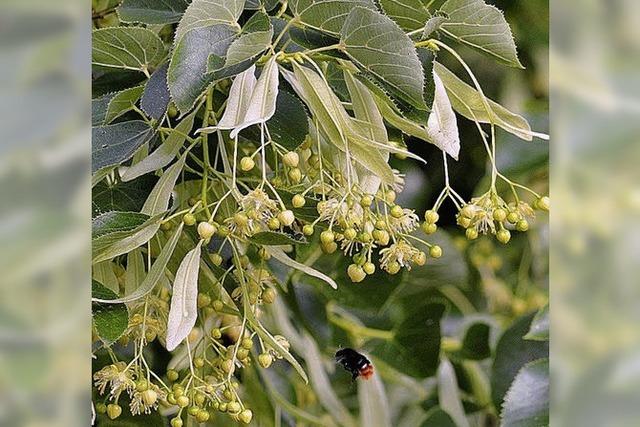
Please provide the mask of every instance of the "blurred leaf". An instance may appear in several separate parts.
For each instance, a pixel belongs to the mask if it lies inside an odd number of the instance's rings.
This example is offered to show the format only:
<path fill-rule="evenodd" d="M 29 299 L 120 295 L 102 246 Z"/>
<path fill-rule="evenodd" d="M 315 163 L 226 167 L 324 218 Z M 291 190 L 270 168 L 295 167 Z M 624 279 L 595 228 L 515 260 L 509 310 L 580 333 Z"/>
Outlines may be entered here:
<path fill-rule="evenodd" d="M 356 7 L 375 9 L 374 1 L 368 0 L 343 0 L 339 1 L 323 0 L 293 0 L 288 3 L 294 15 L 307 25 L 311 27 L 333 35 L 339 35 L 345 21 L 350 12 Z"/>
<path fill-rule="evenodd" d="M 469 427 L 469 423 L 466 417 L 459 392 L 458 382 L 456 376 L 453 366 L 448 359 L 443 358 L 440 363 L 437 373 L 438 389 L 438 398 L 440 407 L 450 415 L 457 427 Z"/>
<path fill-rule="evenodd" d="M 392 426 L 389 405 L 389 401 L 385 391 L 384 385 L 379 375 L 374 374 L 370 379 L 358 382 L 358 398 L 360 413 L 360 426 L 383 427 L 388 427 Z"/>
<path fill-rule="evenodd" d="M 403 312 L 404 318 L 393 330 L 393 338 L 389 340 L 375 340 L 371 342 L 371 354 L 383 360 L 389 365 L 410 376 L 422 378 L 434 375 L 438 366 L 441 334 L 440 329 L 440 321 L 445 311 L 444 303 L 430 302 L 419 306 L 413 305 L 412 310 Z"/>
<path fill-rule="evenodd" d="M 175 275 L 175 279 L 173 285 L 173 290 L 168 317 L 166 343 L 166 347 L 168 351 L 174 350 L 187 336 L 191 331 L 197 319 L 198 274 L 200 266 L 201 248 L 203 241 L 199 241 L 195 248 L 188 253 L 182 261 Z"/>
<path fill-rule="evenodd" d="M 92 64 L 97 67 L 123 69 L 135 71 L 141 71 L 147 74 L 148 70 L 157 66 L 164 57 L 165 49 L 162 40 L 151 30 L 139 27 L 108 27 L 92 31 Z"/>
<path fill-rule="evenodd" d="M 264 231 L 253 234 L 249 239 L 251 242 L 261 245 L 276 245 L 274 246 L 282 245 L 299 244 L 303 244 L 307 243 L 307 242 L 303 235 L 298 236 L 298 235 L 281 232 Z"/>
<path fill-rule="evenodd" d="M 419 109 L 427 109 L 423 97 L 424 78 L 421 65 L 413 43 L 405 33 L 389 18 L 373 10 L 360 7 L 355 7 L 350 13 L 341 31 L 341 41 L 345 46 L 344 50 L 353 62 L 376 78 L 389 92 L 391 96 L 402 100 Z"/>
<path fill-rule="evenodd" d="M 121 304 L 117 305 L 107 305 L 99 303 L 93 303 L 92 308 L 93 322 L 97 334 L 105 343 L 110 344 L 118 340 L 128 326 L 128 312 L 126 306 Z M 115 293 L 98 282 L 92 279 L 92 298 L 113 299 L 117 297 Z"/>
<path fill-rule="evenodd" d="M 120 21 L 128 23 L 141 23 L 154 25 L 161 24 L 170 24 L 179 22 L 189 3 L 189 0 L 124 0 L 117 10 Z"/>
<path fill-rule="evenodd" d="M 467 359 L 476 360 L 482 360 L 491 356 L 491 349 L 489 344 L 490 334 L 490 326 L 485 323 L 472 323 L 467 329 L 465 333 L 460 352 L 460 356 Z"/>
<path fill-rule="evenodd" d="M 541 359 L 527 364 L 519 371 L 506 395 L 501 414 L 501 427 L 536 427 L 549 425 L 549 359 Z"/>
<path fill-rule="evenodd" d="M 131 158 L 134 154 L 142 145 L 151 140 L 155 132 L 145 121 L 135 120 L 105 126 L 101 126 L 92 128 L 92 173 L 107 166 L 117 165 Z"/>
<path fill-rule="evenodd" d="M 442 6 L 440 10 L 448 15 L 449 20 L 441 25 L 441 31 L 448 36 L 481 52 L 493 57 L 500 62 L 513 67 L 524 68 L 518 59 L 514 40 L 509 25 L 506 21 L 502 12 L 494 6 L 486 4 L 483 0 L 448 0 Z"/>
<path fill-rule="evenodd" d="M 145 85 L 140 104 L 141 109 L 151 118 L 160 121 L 166 112 L 170 101 L 170 95 L 167 83 L 167 79 L 168 63 L 165 63 L 155 71 Z"/>
<path fill-rule="evenodd" d="M 549 349 L 548 342 L 525 340 L 523 337 L 529 330 L 534 315 L 532 314 L 520 318 L 508 329 L 504 332 L 497 345 L 495 352 L 495 356 L 492 368 L 491 379 L 492 397 L 495 408 L 500 408 L 504 398 L 510 386 L 521 367 L 530 362 L 542 358 L 548 357 Z"/>
<path fill-rule="evenodd" d="M 523 338 L 529 340 L 542 341 L 549 341 L 550 336 L 549 335 L 550 324 L 549 313 L 549 305 L 547 304 L 537 312 L 532 322 L 528 333 Z"/>
<path fill-rule="evenodd" d="M 440 407 L 436 407 L 428 412 L 427 418 L 421 425 L 421 427 L 458 427 L 456 424 L 446 411 L 442 410 Z"/>

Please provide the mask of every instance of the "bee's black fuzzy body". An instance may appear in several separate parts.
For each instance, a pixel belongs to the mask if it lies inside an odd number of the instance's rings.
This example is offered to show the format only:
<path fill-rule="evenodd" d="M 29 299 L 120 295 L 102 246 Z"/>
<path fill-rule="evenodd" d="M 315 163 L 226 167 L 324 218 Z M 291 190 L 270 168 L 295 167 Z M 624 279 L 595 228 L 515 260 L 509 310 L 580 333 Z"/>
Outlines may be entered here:
<path fill-rule="evenodd" d="M 370 361 L 365 356 L 350 348 L 344 348 L 336 351 L 335 358 L 336 362 L 342 365 L 344 369 L 350 372 L 353 380 L 361 376 L 367 379 L 373 375 L 373 367 Z"/>

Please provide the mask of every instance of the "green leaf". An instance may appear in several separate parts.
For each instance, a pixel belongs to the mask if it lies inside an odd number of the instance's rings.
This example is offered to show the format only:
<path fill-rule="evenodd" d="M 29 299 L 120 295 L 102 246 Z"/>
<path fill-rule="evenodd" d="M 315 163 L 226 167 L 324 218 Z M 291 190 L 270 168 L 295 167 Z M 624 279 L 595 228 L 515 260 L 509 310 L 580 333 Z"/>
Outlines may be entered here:
<path fill-rule="evenodd" d="M 306 244 L 307 242 L 304 236 L 299 236 L 291 234 L 281 232 L 263 231 L 265 232 L 259 232 L 251 236 L 249 239 L 251 242 L 261 245 L 271 245 L 276 246 L 283 245 L 302 244 Z"/>
<path fill-rule="evenodd" d="M 435 85 L 435 90 L 433 103 L 427 124 L 427 130 L 431 142 L 443 151 L 452 157 L 457 160 L 460 148 L 460 140 L 456 117 L 453 110 L 444 85 L 438 74 L 434 69 L 433 74 L 433 78 Z"/>
<path fill-rule="evenodd" d="M 449 19 L 447 15 L 442 12 L 438 12 L 438 13 L 431 17 L 427 20 L 422 33 L 421 39 L 424 40 L 428 39 L 430 35 L 439 30 L 443 23 L 447 22 Z"/>
<path fill-rule="evenodd" d="M 165 63 L 155 71 L 145 85 L 140 104 L 141 109 L 150 117 L 158 121 L 165 115 L 170 101 L 170 95 L 167 83 L 167 78 L 168 64 Z"/>
<path fill-rule="evenodd" d="M 135 179 L 137 177 L 153 171 L 159 170 L 169 164 L 176 156 L 183 145 L 187 135 L 191 132 L 197 110 L 182 119 L 175 128 L 175 132 L 172 132 L 167 138 L 156 150 L 136 164 L 131 166 L 126 169 L 121 178 L 125 182 Z"/>
<path fill-rule="evenodd" d="M 550 387 L 549 372 L 549 359 L 540 359 L 527 364 L 519 371 L 506 396 L 501 415 L 501 427 L 536 427 L 549 425 L 549 391 Z"/>
<path fill-rule="evenodd" d="M 550 336 L 549 333 L 550 326 L 549 311 L 549 305 L 547 304 L 537 312 L 531 324 L 528 333 L 523 337 L 528 340 L 543 341 L 549 341 Z"/>
<path fill-rule="evenodd" d="M 119 292 L 119 284 L 118 279 L 114 271 L 114 264 L 110 261 L 105 261 L 96 264 L 92 266 L 92 279 L 99 282 L 109 289 L 116 293 Z"/>
<path fill-rule="evenodd" d="M 163 214 L 159 214 L 146 220 L 146 221 L 137 227 L 124 231 L 111 232 L 100 236 L 92 240 L 92 263 L 97 263 L 102 261 L 111 259 L 117 256 L 127 253 L 136 248 L 148 242 L 156 233 L 159 229 Z"/>
<path fill-rule="evenodd" d="M 92 239 L 96 239 L 102 236 L 113 233 L 124 232 L 129 232 L 141 226 L 147 221 L 149 220 L 149 216 L 141 213 L 133 212 L 118 212 L 112 211 L 100 215 L 92 220 Z"/>
<path fill-rule="evenodd" d="M 189 4 L 189 0 L 124 0 L 117 10 L 118 16 L 122 22 L 131 23 L 142 23 L 152 25 L 170 24 L 179 22 L 182 16 Z"/>
<path fill-rule="evenodd" d="M 427 413 L 427 417 L 420 427 L 458 427 L 448 413 L 439 407 L 435 407 Z"/>
<path fill-rule="evenodd" d="M 132 109 L 135 104 L 140 98 L 143 92 L 144 86 L 138 86 L 132 88 L 126 89 L 114 95 L 109 102 L 107 110 L 105 115 L 103 124 L 109 124 L 114 120 Z"/>
<path fill-rule="evenodd" d="M 213 26 L 220 24 L 234 27 L 240 31 L 237 21 L 243 11 L 245 0 L 193 0 L 185 12 L 176 30 L 175 40 L 177 45 L 188 32 L 194 29 Z"/>
<path fill-rule="evenodd" d="M 168 71 L 168 86 L 173 99 L 178 109 L 184 114 L 194 106 L 198 98 L 207 88 L 214 78 L 211 74 L 207 74 L 208 57 L 212 54 L 221 57 L 225 56 L 228 48 L 237 35 L 237 29 L 231 26 L 223 24 L 217 24 L 205 27 L 197 26 L 187 32 L 180 38 L 176 38 L 177 42 L 174 49 Z"/>
<path fill-rule="evenodd" d="M 470 325 L 465 332 L 460 353 L 460 356 L 467 359 L 476 360 L 482 360 L 491 356 L 491 349 L 489 344 L 490 334 L 490 327 L 487 323 L 478 322 Z"/>
<path fill-rule="evenodd" d="M 108 107 L 111 100 L 117 94 L 111 93 L 98 98 L 92 100 L 92 126 L 100 126 L 104 124 L 107 112 Z"/>
<path fill-rule="evenodd" d="M 506 131 L 515 135 L 524 140 L 531 141 L 533 135 L 530 127 L 526 119 L 521 116 L 511 112 L 499 104 L 487 98 L 486 99 L 490 110 L 485 107 L 482 96 L 476 89 L 470 86 L 460 79 L 453 73 L 438 62 L 434 62 L 434 70 L 438 75 L 442 81 L 445 87 L 453 108 L 460 114 L 470 120 L 476 120 L 481 123 L 493 123 Z"/>
<path fill-rule="evenodd" d="M 370 0 L 293 0 L 288 3 L 295 16 L 301 20 L 306 25 L 333 35 L 339 35 L 344 23 L 352 9 L 356 7 L 360 7 L 375 10 L 375 4 Z"/>
<path fill-rule="evenodd" d="M 153 138 L 155 132 L 148 124 L 143 121 L 136 120 L 109 125 L 96 127 L 92 128 L 92 173 L 105 167 L 118 165 L 132 157 L 138 148 Z"/>
<path fill-rule="evenodd" d="M 379 0 L 380 5 L 384 13 L 397 23 L 403 30 L 411 31 L 422 28 L 431 16 L 421 0 Z"/>
<path fill-rule="evenodd" d="M 445 310 L 444 303 L 430 302 L 421 305 L 408 308 L 403 314 L 403 320 L 393 329 L 393 339 L 386 341 L 378 340 L 372 341 L 373 346 L 371 350 L 372 354 L 382 359 L 391 366 L 410 376 L 420 378 L 431 376 L 436 372 L 440 351 L 440 341 L 441 337 L 440 322 Z"/>
<path fill-rule="evenodd" d="M 526 340 L 522 338 L 529 330 L 534 315 L 532 314 L 520 318 L 508 329 L 504 332 L 496 347 L 491 376 L 491 381 L 492 399 L 495 407 L 499 409 L 511 384 L 519 370 L 526 364 L 537 359 L 548 357 L 549 351 L 549 346 L 548 342 Z"/>
<path fill-rule="evenodd" d="M 391 19 L 373 10 L 360 7 L 355 7 L 350 13 L 341 30 L 341 42 L 344 46 L 344 51 L 356 65 L 365 70 L 388 89 L 391 95 L 419 109 L 426 109 L 423 94 L 424 79 L 421 62 L 418 57 L 412 41 Z"/>
<path fill-rule="evenodd" d="M 96 299 L 96 301 L 104 303 L 126 303 L 134 301 L 143 297 L 153 290 L 163 275 L 166 268 L 179 240 L 182 235 L 182 230 L 185 223 L 181 222 L 172 236 L 167 242 L 146 275 L 139 287 L 129 294 L 123 297 L 114 299 Z"/>
<path fill-rule="evenodd" d="M 97 334 L 106 344 L 111 344 L 120 338 L 128 326 L 128 312 L 126 306 L 121 304 L 117 305 L 106 305 L 95 302 L 92 306 L 93 324 Z M 92 279 L 92 298 L 109 299 L 117 297 L 115 293 L 98 282 Z"/>
<path fill-rule="evenodd" d="M 276 101 L 276 111 L 266 124 L 271 137 L 287 150 L 292 151 L 304 142 L 309 132 L 308 123 L 309 118 L 306 113 L 305 107 L 297 97 L 283 90 L 280 90 Z"/>
<path fill-rule="evenodd" d="M 273 27 L 267 15 L 261 12 L 257 12 L 247 22 L 243 28 L 239 38 L 235 39 L 231 44 L 226 54 L 226 59 L 215 55 L 209 55 L 207 71 L 213 74 L 216 80 L 232 76 L 241 73 L 250 67 L 270 45 L 273 35 Z"/>
<path fill-rule="evenodd" d="M 517 57 L 516 47 L 510 28 L 501 11 L 495 7 L 487 4 L 482 0 L 448 0 L 442 6 L 440 10 L 448 15 L 449 20 L 441 25 L 440 30 L 448 36 L 481 52 L 493 57 L 497 61 L 513 67 L 524 68 Z"/>
<path fill-rule="evenodd" d="M 459 389 L 455 371 L 449 359 L 443 358 L 440 363 L 437 373 L 438 391 L 438 396 L 439 406 L 454 420 L 457 427 L 469 427 L 469 423 L 466 417 L 459 392 Z"/>
<path fill-rule="evenodd" d="M 156 215 L 167 210 L 169 206 L 170 199 L 176 182 L 185 165 L 187 153 L 185 152 L 176 163 L 167 169 L 160 178 L 149 195 L 142 208 L 141 212 L 150 216 Z"/>
<path fill-rule="evenodd" d="M 194 249 L 189 252 L 182 261 L 175 275 L 175 279 L 173 285 L 173 290 L 168 318 L 166 342 L 166 347 L 168 351 L 174 350 L 187 336 L 191 331 L 197 319 L 198 276 L 200 265 L 201 249 L 203 241 L 201 239 Z"/>
<path fill-rule="evenodd" d="M 129 182 L 124 182 L 120 181 L 113 183 L 103 180 L 92 188 L 92 217 L 111 211 L 134 212 L 139 212 L 143 205 L 151 190 L 157 181 L 157 177 L 149 175 Z"/>
<path fill-rule="evenodd" d="M 139 27 L 109 27 L 92 31 L 92 64 L 97 67 L 104 68 L 116 68 L 143 72 L 148 75 L 148 70 L 157 66 L 164 57 L 165 51 L 163 42 L 153 31 Z"/>

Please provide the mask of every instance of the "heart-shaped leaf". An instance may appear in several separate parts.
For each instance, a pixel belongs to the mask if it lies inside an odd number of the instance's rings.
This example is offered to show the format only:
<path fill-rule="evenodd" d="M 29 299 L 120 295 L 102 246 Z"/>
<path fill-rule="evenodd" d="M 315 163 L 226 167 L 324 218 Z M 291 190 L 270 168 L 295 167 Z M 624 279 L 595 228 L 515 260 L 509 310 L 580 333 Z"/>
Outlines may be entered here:
<path fill-rule="evenodd" d="M 335 35 L 339 35 L 342 27 L 349 14 L 354 7 L 361 7 L 375 10 L 375 6 L 372 0 L 291 0 L 289 4 L 295 16 L 308 26 Z"/>
<path fill-rule="evenodd" d="M 132 88 L 126 89 L 116 94 L 110 99 L 105 115 L 104 120 L 102 124 L 109 124 L 114 120 L 132 109 L 133 107 L 140 98 L 143 92 L 144 86 L 138 86 Z"/>
<path fill-rule="evenodd" d="M 300 236 L 278 232 L 265 231 L 263 232 L 259 232 L 251 236 L 250 239 L 253 242 L 260 245 L 268 245 L 277 246 L 282 245 L 303 244 L 307 243 L 306 239 L 301 234 Z"/>
<path fill-rule="evenodd" d="M 212 26 L 219 24 L 235 27 L 238 32 L 240 29 L 237 21 L 243 11 L 245 0 L 193 0 L 185 12 L 176 30 L 175 40 L 177 45 L 187 33 L 193 29 Z"/>
<path fill-rule="evenodd" d="M 139 27 L 108 27 L 92 31 L 92 64 L 97 67 L 123 69 L 143 72 L 148 75 L 148 70 L 158 65 L 165 55 L 165 50 L 163 42 L 153 31 Z"/>
<path fill-rule="evenodd" d="M 128 23 L 142 23 L 152 25 L 170 24 L 179 22 L 182 16 L 189 4 L 189 0 L 124 0 L 117 10 L 120 21 Z"/>
<path fill-rule="evenodd" d="M 131 158 L 134 154 L 142 145 L 151 140 L 155 132 L 145 121 L 134 120 L 105 126 L 101 126 L 92 128 L 92 173 L 105 167 L 117 165 Z"/>
<path fill-rule="evenodd" d="M 431 15 L 430 14 L 421 0 L 379 0 L 380 5 L 385 14 L 393 20 L 403 29 L 408 31 L 412 31 L 423 27 Z"/>

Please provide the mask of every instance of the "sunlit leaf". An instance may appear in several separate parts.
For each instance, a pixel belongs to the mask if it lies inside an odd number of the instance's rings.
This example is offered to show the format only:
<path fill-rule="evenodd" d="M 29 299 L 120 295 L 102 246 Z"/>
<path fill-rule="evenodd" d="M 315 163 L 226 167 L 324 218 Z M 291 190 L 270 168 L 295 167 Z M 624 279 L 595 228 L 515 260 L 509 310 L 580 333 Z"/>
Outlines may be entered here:
<path fill-rule="evenodd" d="M 372 9 L 376 9 L 372 0 L 343 0 L 339 1 L 333 0 L 292 0 L 289 4 L 295 16 L 307 25 L 313 28 L 335 35 L 339 35 L 342 27 L 349 14 L 354 7 L 362 7 Z"/>
<path fill-rule="evenodd" d="M 541 359 L 527 364 L 519 371 L 507 393 L 502 409 L 501 417 L 502 421 L 501 427 L 536 427 L 549 425 L 549 408 L 550 390 L 549 363 L 548 359 Z"/>
<path fill-rule="evenodd" d="M 139 71 L 147 73 L 149 69 L 158 65 L 165 55 L 165 49 L 162 41 L 153 31 L 140 27 L 110 27 L 94 30 L 92 34 L 92 64 L 97 67 L 112 68 Z"/>
<path fill-rule="evenodd" d="M 189 3 L 189 0 L 124 0 L 117 10 L 119 18 L 123 22 L 132 23 L 157 24 L 169 24 L 179 22 Z"/>
<path fill-rule="evenodd" d="M 111 344 L 120 338 L 128 326 L 128 312 L 126 306 L 121 304 L 115 305 L 108 305 L 97 303 L 93 303 L 92 309 L 93 324 L 98 335 L 106 344 Z M 110 299 L 118 296 L 112 291 L 93 279 L 92 284 L 92 297 L 100 299 Z"/>

